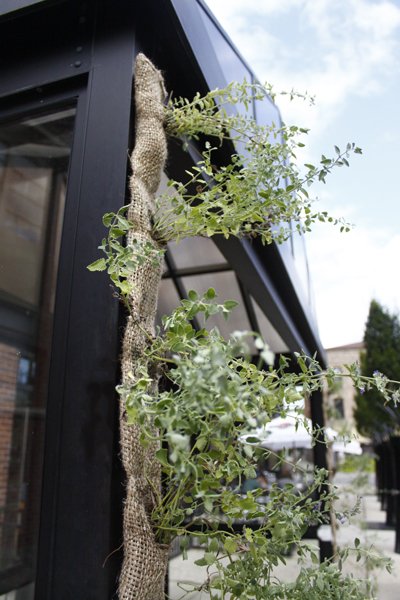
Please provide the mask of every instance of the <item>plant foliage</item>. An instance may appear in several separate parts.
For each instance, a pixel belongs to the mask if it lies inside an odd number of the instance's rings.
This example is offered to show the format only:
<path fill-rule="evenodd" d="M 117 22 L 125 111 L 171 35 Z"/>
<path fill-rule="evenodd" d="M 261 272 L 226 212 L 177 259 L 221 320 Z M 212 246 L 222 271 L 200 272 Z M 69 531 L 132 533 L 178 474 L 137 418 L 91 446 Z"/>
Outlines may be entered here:
<path fill-rule="evenodd" d="M 271 485 L 266 502 L 259 490 L 243 491 L 243 481 L 255 479 L 260 459 L 273 454 L 259 448 L 261 441 L 258 432 L 277 414 L 284 415 L 301 396 L 305 397 L 342 377 L 350 377 L 358 389 L 374 386 L 389 399 L 394 392 L 382 376 L 365 377 L 356 365 L 349 365 L 340 373 L 331 369 L 323 372 L 315 359 L 297 353 L 292 362 L 281 356 L 277 364 L 267 344 L 255 332 L 235 332 L 225 340 L 217 329 L 206 329 L 207 318 L 218 313 L 227 317 L 237 304 L 231 300 L 219 304 L 215 290 L 210 289 L 200 296 L 192 290 L 171 315 L 163 317 L 163 326 L 155 338 L 148 337 L 148 347 L 134 375 L 118 390 L 125 404 L 130 422 L 139 426 L 143 445 L 158 441 L 157 458 L 161 466 L 163 490 L 154 489 L 153 529 L 158 542 L 163 545 L 179 537 L 184 558 L 194 537 L 204 551 L 197 564 L 206 568 L 206 579 L 199 589 L 210 594 L 210 599 L 284 599 L 325 598 L 358 599 L 372 597 L 369 585 L 341 572 L 341 561 L 319 564 L 315 549 L 300 541 L 309 526 L 328 522 L 336 490 L 327 486 L 327 472 L 322 469 L 305 474 L 309 486 L 301 493 L 292 483 L 282 488 Z M 255 101 L 270 101 L 272 88 L 242 83 L 189 99 L 170 100 L 165 109 L 167 133 L 195 145 L 201 156 L 183 181 L 169 181 L 173 193 L 160 198 L 152 234 L 156 242 L 123 244 L 126 233 L 134 226 L 127 218 L 127 207 L 103 217 L 108 233 L 99 247 L 105 255 L 89 266 L 92 271 L 106 270 L 132 316 L 136 311 L 130 302 L 132 287 L 130 275 L 146 263 L 160 264 L 166 242 L 192 236 L 259 237 L 264 244 L 285 241 L 291 234 L 293 225 L 300 233 L 307 232 L 315 221 L 330 221 L 348 231 L 348 224 L 316 210 L 308 190 L 315 181 L 324 181 L 335 167 L 348 166 L 349 154 L 362 152 L 354 143 L 347 144 L 343 152 L 336 146 L 333 158 L 322 157 L 317 165 L 305 164 L 301 170 L 297 168 L 296 155 L 308 130 L 279 123 L 262 126 L 244 112 Z M 306 555 L 313 566 L 302 567 L 296 581 L 285 584 L 274 576 L 273 568 L 284 560 L 294 544 L 302 561 Z M 220 146 L 226 144 L 232 148 L 231 160 L 222 166 L 217 159 Z M 360 560 L 371 560 L 375 553 L 356 544 L 352 550 Z M 259 352 L 259 362 L 255 365 L 248 346 L 251 336 Z M 166 385 L 154 394 L 153 374 L 162 375 Z M 199 331 L 193 325 L 194 317 L 203 324 Z M 303 468 L 298 464 L 291 467 L 299 472 Z M 313 432 L 320 441 L 323 432 Z"/>

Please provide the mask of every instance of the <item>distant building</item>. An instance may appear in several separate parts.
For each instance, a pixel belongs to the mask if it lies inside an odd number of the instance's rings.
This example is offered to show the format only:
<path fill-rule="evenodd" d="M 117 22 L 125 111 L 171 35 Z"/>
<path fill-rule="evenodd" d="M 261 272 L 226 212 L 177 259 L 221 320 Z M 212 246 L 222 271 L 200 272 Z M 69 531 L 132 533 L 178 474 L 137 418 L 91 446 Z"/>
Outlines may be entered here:
<path fill-rule="evenodd" d="M 340 427 L 346 424 L 350 430 L 354 427 L 355 391 L 355 389 L 350 378 L 338 381 L 337 387 L 327 395 L 327 408 L 329 420 L 335 425 Z M 329 367 L 338 368 L 342 369 L 343 365 L 355 363 L 360 361 L 360 355 L 364 347 L 363 341 L 355 343 L 326 349 L 327 362 Z"/>

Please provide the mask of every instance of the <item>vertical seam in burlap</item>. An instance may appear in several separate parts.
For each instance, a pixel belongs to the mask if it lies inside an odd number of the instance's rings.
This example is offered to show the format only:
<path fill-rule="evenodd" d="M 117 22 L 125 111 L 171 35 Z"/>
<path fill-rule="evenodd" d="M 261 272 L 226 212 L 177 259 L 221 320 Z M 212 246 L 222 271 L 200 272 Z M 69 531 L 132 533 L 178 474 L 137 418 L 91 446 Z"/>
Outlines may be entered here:
<path fill-rule="evenodd" d="M 124 556 L 119 585 L 119 600 L 162 600 L 164 596 L 164 582 L 168 558 L 168 549 L 156 543 L 150 520 L 151 512 L 154 506 L 154 490 L 159 490 L 161 478 L 160 467 L 154 456 L 158 446 L 154 443 L 144 448 L 140 441 L 140 431 L 137 425 L 128 424 L 124 396 L 120 401 L 120 428 L 122 460 L 127 476 L 126 497 L 124 507 L 123 535 L 124 539 Z M 135 146 L 131 156 L 130 203 L 127 216 L 133 225 L 127 236 L 127 245 L 135 241 L 150 243 L 159 248 L 152 235 L 152 216 L 154 211 L 155 195 L 159 185 L 167 154 L 166 136 L 164 130 L 164 105 L 165 91 L 162 75 L 143 54 L 138 54 L 135 65 L 135 91 L 136 125 Z M 149 336 L 153 336 L 158 292 L 161 275 L 161 264 L 154 266 L 153 261 L 148 261 L 134 272 L 129 279 L 133 286 L 133 291 L 129 299 L 131 314 L 128 318 L 124 335 L 122 355 L 122 380 L 123 388 L 134 382 L 141 368 L 149 368 L 144 355 Z M 158 382 L 155 377 L 152 392 L 156 391 Z"/>

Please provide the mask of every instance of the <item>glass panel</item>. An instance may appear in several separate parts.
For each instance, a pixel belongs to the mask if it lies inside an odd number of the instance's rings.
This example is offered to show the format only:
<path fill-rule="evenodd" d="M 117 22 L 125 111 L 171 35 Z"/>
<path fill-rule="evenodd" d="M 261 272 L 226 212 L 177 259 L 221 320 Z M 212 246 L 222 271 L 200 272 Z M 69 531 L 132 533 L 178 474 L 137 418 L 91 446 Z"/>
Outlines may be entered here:
<path fill-rule="evenodd" d="M 215 289 L 217 294 L 218 300 L 221 303 L 227 300 L 235 300 L 240 304 L 231 312 L 228 321 L 221 315 L 217 315 L 209 318 L 205 324 L 208 330 L 216 326 L 226 339 L 233 331 L 246 331 L 251 329 L 250 323 L 245 309 L 242 296 L 235 276 L 233 271 L 219 273 L 212 273 L 204 275 L 187 277 L 181 278 L 186 291 L 194 290 L 201 295 L 211 287 Z M 249 339 L 251 347 L 251 353 L 255 352 L 255 348 L 253 342 Z"/>
<path fill-rule="evenodd" d="M 227 83 L 234 81 L 241 83 L 245 80 L 248 82 L 252 82 L 252 75 L 233 48 L 204 10 L 200 7 L 200 15 L 205 26 L 215 53 Z M 244 106 L 238 105 L 239 112 L 245 113 Z M 248 111 L 252 114 L 251 107 Z"/>
<path fill-rule="evenodd" d="M 303 295 L 305 298 L 308 305 L 310 305 L 309 275 L 308 264 L 305 241 L 304 236 L 298 233 L 299 232 L 294 232 L 292 236 L 292 241 L 294 258 L 296 269 L 297 274 L 301 283 Z"/>
<path fill-rule="evenodd" d="M 282 353 L 290 351 L 288 347 L 284 342 L 279 334 L 273 326 L 262 310 L 253 298 L 251 299 L 256 316 L 258 324 L 260 329 L 260 333 L 264 341 L 270 346 L 271 350 L 275 353 Z"/>
<path fill-rule="evenodd" d="M 269 98 L 264 100 L 255 102 L 255 115 L 257 123 L 265 126 L 275 124 L 277 128 L 280 126 L 281 120 L 279 112 L 277 108 Z"/>
<path fill-rule="evenodd" d="M 173 258 L 177 269 L 206 266 L 215 264 L 222 265 L 227 264 L 224 257 L 212 240 L 208 238 L 195 237 L 181 240 L 179 243 L 169 243 L 168 247 L 171 252 Z"/>
<path fill-rule="evenodd" d="M 226 264 L 226 260 L 222 254 L 211 239 L 198 237 L 182 239 L 179 243 L 171 242 L 167 245 L 177 269 L 203 266 L 219 264 Z M 162 173 L 160 185 L 157 191 L 157 196 L 165 195 L 159 209 L 160 213 L 163 214 L 170 208 L 168 199 L 174 197 L 174 188 L 167 185 L 168 181 L 168 176 L 164 173 Z"/>
<path fill-rule="evenodd" d="M 75 111 L 69 108 L 16 122 L 10 122 L 0 125 L 0 430 L 0 595 L 8 592 L 6 597 L 15 600 L 29 600 L 33 597 L 39 524 L 46 399 L 56 275 L 66 190 L 66 185 Z"/>
<path fill-rule="evenodd" d="M 158 300 L 158 307 L 156 321 L 156 325 L 161 325 L 161 318 L 166 315 L 168 315 L 180 304 L 180 299 L 177 292 L 174 284 L 171 279 L 163 279 L 160 284 Z"/>

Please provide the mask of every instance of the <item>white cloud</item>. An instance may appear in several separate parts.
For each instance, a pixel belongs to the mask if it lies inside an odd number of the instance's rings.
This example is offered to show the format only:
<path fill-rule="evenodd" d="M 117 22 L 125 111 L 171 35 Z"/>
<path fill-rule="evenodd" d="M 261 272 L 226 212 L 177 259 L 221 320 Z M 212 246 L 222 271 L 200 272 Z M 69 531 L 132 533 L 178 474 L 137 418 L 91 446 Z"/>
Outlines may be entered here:
<path fill-rule="evenodd" d="M 380 92 L 384 81 L 400 70 L 398 33 L 400 28 L 400 7 L 393 2 L 376 0 L 275 0 L 247 3 L 242 0 L 208 0 L 209 5 L 260 78 L 270 81 L 284 89 L 295 87 L 301 90 L 308 90 L 317 96 L 317 108 L 311 111 L 304 106 L 289 104 L 283 100 L 279 101 L 285 119 L 303 123 L 316 131 L 322 131 L 344 107 L 346 99 L 351 95 L 363 96 Z M 284 35 L 290 38 L 290 43 L 285 42 Z M 287 32 L 282 31 L 287 23 Z"/>
<path fill-rule="evenodd" d="M 347 235 L 327 226 L 319 228 L 306 242 L 316 301 L 318 323 L 323 344 L 328 347 L 362 340 L 370 300 L 375 298 L 391 310 L 400 310 L 400 290 L 398 262 L 400 255 L 400 234 L 388 234 L 389 228 L 393 231 L 399 218 L 397 205 L 388 199 L 393 198 L 391 176 L 381 167 L 387 155 L 387 164 L 394 164 L 389 154 L 397 152 L 398 124 L 394 99 L 400 92 L 400 4 L 397 0 L 260 0 L 249 2 L 242 0 L 207 0 L 210 7 L 259 78 L 271 81 L 278 90 L 296 88 L 316 95 L 317 105 L 310 109 L 305 103 L 297 102 L 290 104 L 280 97 L 278 103 L 285 121 L 291 121 L 311 128 L 304 155 L 299 160 L 316 161 L 315 148 L 328 148 L 341 140 L 324 140 L 325 131 L 348 130 L 358 120 L 358 133 L 365 127 L 365 133 L 359 141 L 369 158 L 366 167 L 357 168 L 357 182 L 350 186 L 348 178 L 339 178 L 334 188 L 330 185 L 320 193 L 322 206 L 329 199 L 329 212 L 344 216 L 351 222 L 364 223 Z M 379 116 L 379 125 L 370 136 L 369 122 L 376 123 Z M 332 209 L 340 200 L 340 210 Z M 370 208 L 376 212 L 367 219 Z M 383 224 L 379 230 L 374 220 Z"/>
<path fill-rule="evenodd" d="M 310 269 L 313 277 L 317 316 L 320 327 L 320 334 L 323 345 L 329 347 L 361 341 L 371 299 L 375 298 L 392 311 L 399 311 L 400 287 L 397 264 L 400 253 L 400 234 L 390 237 L 386 231 L 363 227 L 358 227 L 346 234 L 341 234 L 336 229 L 321 225 L 308 239 L 307 247 Z"/>

